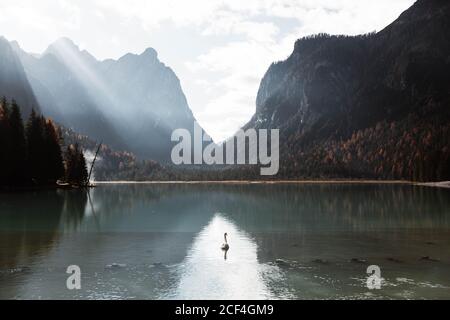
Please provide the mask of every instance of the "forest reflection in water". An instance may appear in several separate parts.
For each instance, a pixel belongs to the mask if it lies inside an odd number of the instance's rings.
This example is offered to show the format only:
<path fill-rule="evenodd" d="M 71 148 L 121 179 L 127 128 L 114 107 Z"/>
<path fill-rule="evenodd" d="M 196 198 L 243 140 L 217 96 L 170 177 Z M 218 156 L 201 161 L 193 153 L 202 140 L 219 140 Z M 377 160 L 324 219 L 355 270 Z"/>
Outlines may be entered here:
<path fill-rule="evenodd" d="M 298 184 L 256 185 L 140 185 L 102 185 L 88 193 L 80 191 L 48 191 L 0 195 L 0 298 L 147 298 L 151 299 L 194 298 L 287 298 L 367 298 L 450 297 L 448 276 L 450 237 L 450 199 L 449 190 L 400 185 L 302 185 Z M 378 263 L 390 278 L 386 289 L 379 293 L 368 292 L 364 286 L 365 266 Z M 79 264 L 83 271 L 83 289 L 75 292 L 65 289 L 65 268 L 71 264 Z M 230 248 L 226 261 L 220 248 L 224 232 L 229 232 Z M 425 262 L 422 257 L 431 257 Z"/>

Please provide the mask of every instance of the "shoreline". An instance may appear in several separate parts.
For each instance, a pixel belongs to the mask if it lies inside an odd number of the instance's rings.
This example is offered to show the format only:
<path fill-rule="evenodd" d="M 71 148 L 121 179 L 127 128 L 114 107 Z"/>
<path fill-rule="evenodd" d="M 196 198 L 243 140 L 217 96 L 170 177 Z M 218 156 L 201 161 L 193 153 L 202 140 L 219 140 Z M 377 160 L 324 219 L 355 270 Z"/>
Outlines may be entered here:
<path fill-rule="evenodd" d="M 73 190 L 88 189 L 93 188 L 96 186 L 94 184 L 90 184 L 87 186 L 80 186 L 65 184 L 57 184 L 53 185 L 45 185 L 23 186 L 7 186 L 9 187 L 4 186 L 0 187 L 0 193 L 9 193 L 28 192 L 48 190 Z"/>
<path fill-rule="evenodd" d="M 123 184 L 234 184 L 239 185 L 262 184 L 393 184 L 416 185 L 417 183 L 411 181 L 401 180 L 219 180 L 211 180 L 175 181 L 126 181 L 122 180 L 120 181 L 94 181 L 93 183 L 94 185 Z"/>
<path fill-rule="evenodd" d="M 172 184 L 199 185 L 207 184 L 226 185 L 267 185 L 288 184 L 309 185 L 329 184 L 360 185 L 373 185 L 377 184 L 382 185 L 404 185 L 439 188 L 450 189 L 450 181 L 432 182 L 417 182 L 405 180 L 336 180 L 330 179 L 332 180 L 224 180 L 222 181 L 212 180 L 178 181 L 100 181 L 94 181 L 92 185 L 133 185 L 131 184 L 140 185 L 153 185 L 151 184 L 160 185 L 166 184 L 168 185 Z"/>
<path fill-rule="evenodd" d="M 420 183 L 416 183 L 416 185 L 428 187 L 446 188 L 450 188 L 450 181 L 442 181 L 440 182 L 432 182 Z"/>
<path fill-rule="evenodd" d="M 280 185 L 284 184 L 309 185 L 366 185 L 404 185 L 439 188 L 450 189 L 450 181 L 430 182 L 417 182 L 405 180 L 344 180 L 331 179 L 329 180 L 219 180 L 205 180 L 179 181 L 175 180 L 171 181 L 128 181 L 124 180 L 116 181 L 92 181 L 88 188 L 95 188 L 96 186 L 109 185 Z M 48 185 L 46 186 L 36 186 L 9 188 L 0 188 L 0 193 L 37 191 L 44 190 L 76 190 L 81 188 L 65 185 Z"/>

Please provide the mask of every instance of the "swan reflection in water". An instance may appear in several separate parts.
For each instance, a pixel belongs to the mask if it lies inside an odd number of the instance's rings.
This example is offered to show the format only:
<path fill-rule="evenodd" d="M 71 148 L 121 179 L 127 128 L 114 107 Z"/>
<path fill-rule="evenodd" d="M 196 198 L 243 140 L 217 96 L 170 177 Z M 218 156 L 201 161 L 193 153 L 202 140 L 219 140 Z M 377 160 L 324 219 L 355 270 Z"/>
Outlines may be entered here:
<path fill-rule="evenodd" d="M 225 233 L 224 236 L 224 241 L 226 241 L 222 244 L 221 249 L 224 253 L 224 260 L 228 259 L 227 258 L 227 253 L 229 249 L 229 245 L 227 241 L 227 233 Z"/>
<path fill-rule="evenodd" d="M 283 286 L 284 279 L 281 271 L 276 265 L 259 263 L 257 257 L 257 244 L 246 233 L 240 230 L 229 220 L 220 214 L 216 214 L 209 223 L 196 237 L 184 261 L 178 268 L 179 281 L 168 297 L 176 299 L 276 299 L 272 292 L 277 285 L 277 296 L 280 297 L 280 287 Z M 220 247 L 221 237 L 225 229 L 232 237 L 232 241 L 229 246 L 225 235 L 225 246 Z M 227 258 L 229 247 L 232 246 L 233 254 Z M 220 248 L 224 254 L 222 257 Z"/>

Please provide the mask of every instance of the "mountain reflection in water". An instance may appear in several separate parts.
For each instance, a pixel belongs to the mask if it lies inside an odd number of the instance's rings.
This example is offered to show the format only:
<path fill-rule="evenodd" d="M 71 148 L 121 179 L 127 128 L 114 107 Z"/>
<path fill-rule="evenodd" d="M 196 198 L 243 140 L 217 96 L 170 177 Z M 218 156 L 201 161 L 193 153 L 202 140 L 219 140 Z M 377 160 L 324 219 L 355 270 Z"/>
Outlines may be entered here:
<path fill-rule="evenodd" d="M 124 299 L 201 298 L 219 299 L 364 298 L 449 298 L 450 234 L 450 190 L 400 185 L 171 185 L 101 185 L 92 190 L 90 195 L 80 191 L 48 191 L 14 194 L 0 194 L 0 298 Z M 382 290 L 375 292 L 365 288 L 366 267 L 370 264 L 379 264 L 386 282 Z M 65 286 L 67 265 L 78 264 L 82 271 L 82 290 L 68 291 Z M 226 261 L 220 248 L 226 231 L 230 247 Z"/>

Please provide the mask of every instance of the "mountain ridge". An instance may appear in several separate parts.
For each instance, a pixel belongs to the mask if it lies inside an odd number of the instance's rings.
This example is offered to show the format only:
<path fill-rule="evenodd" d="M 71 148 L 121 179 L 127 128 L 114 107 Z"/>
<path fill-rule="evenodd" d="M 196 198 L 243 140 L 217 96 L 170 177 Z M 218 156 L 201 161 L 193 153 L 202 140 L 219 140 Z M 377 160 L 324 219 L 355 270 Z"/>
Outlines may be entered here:
<path fill-rule="evenodd" d="M 81 50 L 70 38 L 60 38 L 51 44 L 41 55 L 29 54 L 22 50 L 17 42 L 13 47 L 20 58 L 32 87 L 45 114 L 53 118 L 58 122 L 80 133 L 105 142 L 117 149 L 128 150 L 136 154 L 143 159 L 147 158 L 165 162 L 170 161 L 171 133 L 175 128 L 185 128 L 192 131 L 196 120 L 189 106 L 178 78 L 172 69 L 159 60 L 156 50 L 149 47 L 139 54 L 127 53 L 116 60 L 112 59 L 98 60 L 86 50 Z"/>
<path fill-rule="evenodd" d="M 412 178 L 420 175 L 420 179 L 437 178 L 436 173 L 417 173 L 427 166 L 436 168 L 449 157 L 448 143 L 445 137 L 449 121 L 450 83 L 450 40 L 446 35 L 450 34 L 450 3 L 442 0 L 419 0 L 396 20 L 380 32 L 358 36 L 334 36 L 322 34 L 297 40 L 292 53 L 286 60 L 272 64 L 261 81 L 256 101 L 256 111 L 253 117 L 243 128 L 270 129 L 280 129 L 281 155 L 285 175 L 310 176 L 327 176 L 334 173 L 344 176 L 394 178 Z M 404 132 L 399 132 L 385 140 L 380 133 L 368 133 L 364 135 L 365 131 L 376 127 L 390 129 L 391 124 L 409 132 L 420 127 L 413 140 L 417 147 L 413 150 L 402 144 L 403 152 L 392 150 L 392 155 L 386 154 L 386 159 L 363 159 L 364 151 L 352 150 L 350 154 L 340 142 L 349 142 L 358 134 L 368 140 L 371 134 L 388 144 L 397 139 L 402 142 Z M 413 172 L 406 170 L 397 170 L 398 162 L 414 165 Z M 372 146 L 379 153 L 384 154 L 389 145 Z M 421 165 L 410 163 L 406 149 Z M 431 129 L 430 147 L 424 141 Z M 371 155 L 375 150 L 371 149 L 364 152 Z M 359 159 L 350 163 L 346 158 Z M 447 171 L 440 176 L 449 178 Z M 364 145 L 363 138 L 357 142 Z M 308 163 L 302 169 L 302 162 Z"/>

